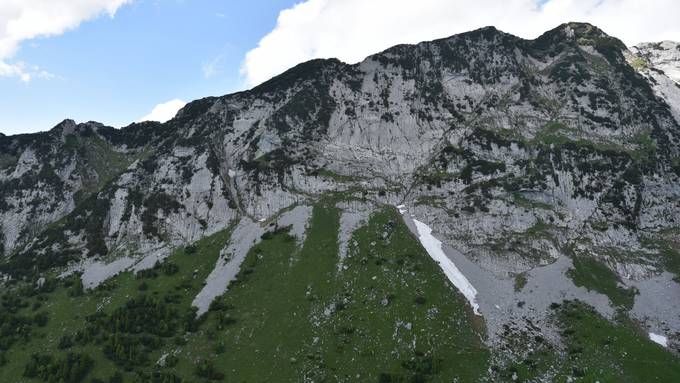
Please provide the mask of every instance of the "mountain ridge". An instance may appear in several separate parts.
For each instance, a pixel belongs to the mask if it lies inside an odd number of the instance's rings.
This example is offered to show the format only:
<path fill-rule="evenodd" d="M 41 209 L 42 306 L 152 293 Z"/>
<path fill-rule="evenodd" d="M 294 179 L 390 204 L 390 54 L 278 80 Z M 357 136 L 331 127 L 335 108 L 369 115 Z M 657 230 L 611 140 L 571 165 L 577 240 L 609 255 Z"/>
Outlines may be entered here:
<path fill-rule="evenodd" d="M 151 123 L 133 124 L 120 130 L 113 130 L 96 123 L 85 123 L 82 132 L 86 133 L 90 130 L 103 132 L 99 135 L 117 145 L 122 144 L 125 149 L 134 141 L 142 143 L 137 148 L 146 145 L 155 140 L 163 140 L 162 133 L 166 133 L 175 125 L 179 126 L 185 121 L 202 117 L 219 102 L 226 102 L 230 99 L 238 99 L 242 97 L 256 97 L 260 94 L 270 92 L 279 84 L 294 86 L 297 80 L 291 81 L 291 77 L 316 73 L 313 68 L 320 66 L 322 72 L 324 67 L 329 66 L 334 70 L 339 63 L 344 68 L 358 67 L 367 63 L 378 61 L 384 56 L 404 47 L 410 47 L 414 48 L 434 45 L 438 43 L 447 42 L 457 38 L 470 38 L 494 39 L 498 36 L 511 38 L 516 41 L 531 42 L 541 45 L 543 40 L 564 37 L 579 39 L 590 37 L 607 37 L 602 31 L 588 24 L 576 23 L 567 23 L 547 32 L 534 40 L 523 40 L 489 27 L 442 39 L 409 46 L 405 45 L 390 48 L 381 53 L 370 56 L 361 63 L 353 65 L 344 64 L 336 60 L 314 60 L 301 64 L 278 77 L 250 90 L 220 97 L 211 97 L 194 101 L 190 103 L 179 111 L 176 118 L 164 125 Z M 59 130 L 62 125 L 72 129 L 77 129 L 71 120 L 66 120 L 62 123 L 57 125 L 53 130 Z M 133 135 L 132 139 L 127 142 L 121 138 L 127 135 Z M 384 115 L 380 118 L 389 118 L 389 115 Z M 134 131 L 138 134 L 127 134 Z"/>
<path fill-rule="evenodd" d="M 221 312 L 220 301 L 235 299 L 245 308 L 243 294 L 267 301 L 247 286 L 268 289 L 257 276 L 261 261 L 267 275 L 293 290 L 310 278 L 309 285 L 325 285 L 313 271 L 315 266 L 342 283 L 321 294 L 319 308 L 312 297 L 302 305 L 313 326 L 332 325 L 344 304 L 357 309 L 352 314 L 364 318 L 360 301 L 387 308 L 399 299 L 388 292 L 415 283 L 451 287 L 444 274 L 427 273 L 436 263 L 424 263 L 428 248 L 413 220 L 423 224 L 475 290 L 480 316 L 453 289 L 431 303 L 472 327 L 484 345 L 502 371 L 486 375 L 487 380 L 511 380 L 513 372 L 541 382 L 564 376 L 566 366 L 550 359 L 552 355 L 581 355 L 566 330 L 575 332 L 574 312 L 582 312 L 580 325 L 606 328 L 621 338 L 636 339 L 629 331 L 665 337 L 668 349 L 677 352 L 680 339 L 680 314 L 672 299 L 680 293 L 680 245 L 676 240 L 680 221 L 680 102 L 680 87 L 654 64 L 658 55 L 639 49 L 628 50 L 622 42 L 589 24 L 567 22 L 530 41 L 488 27 L 434 41 L 395 46 L 351 66 L 334 59 L 311 59 L 247 91 L 191 101 L 166 123 L 143 122 L 116 129 L 93 122 L 78 124 L 68 119 L 42 134 L 0 137 L 0 228 L 4 257 L 0 265 L 6 287 L 36 286 L 39 281 L 79 283 L 87 300 L 121 298 L 105 289 L 126 289 L 137 277 L 162 294 L 166 291 L 148 275 L 163 274 L 168 262 L 179 262 L 186 287 L 181 307 L 211 323 Z M 519 362 L 531 364 L 533 348 L 543 350 L 551 366 L 518 367 Z M 286 280 L 261 254 L 269 254 L 300 280 Z M 303 364 L 316 374 L 327 370 L 312 357 Z M 411 331 L 395 312 L 395 334 Z M 371 283 L 385 271 L 399 282 Z M 352 286 L 345 301 L 337 295 L 343 283 Z M 623 365 L 623 377 L 633 373 L 626 362 L 607 355 Z M 107 356 L 119 367 L 123 356 Z M 410 265 L 415 280 L 399 265 Z M 336 329 L 350 340 L 351 329 Z M 428 301 L 409 296 L 419 307 Z M 334 254 L 330 260 L 310 254 Z M 370 266 L 371 279 L 360 271 Z M 427 364 L 417 352 L 413 360 Z M 409 248 L 410 256 L 393 245 Z M 196 266 L 195 278 L 186 269 Z M 599 377 L 595 366 L 589 376 Z M 506 348 L 510 355 L 495 352 Z"/>
<path fill-rule="evenodd" d="M 360 62 L 355 64 L 346 63 L 336 58 L 322 59 L 324 58 L 313 59 L 300 63 L 276 76 L 257 85 L 249 89 L 239 91 L 221 96 L 210 96 L 191 101 L 187 105 L 179 110 L 178 113 L 188 107 L 191 108 L 189 104 L 198 103 L 202 104 L 208 101 L 214 101 L 221 98 L 244 95 L 260 90 L 265 89 L 287 77 L 292 73 L 298 72 L 302 69 L 306 69 L 315 63 L 338 63 L 349 67 L 358 65 L 362 62 L 382 54 L 404 47 L 414 47 L 424 44 L 446 41 L 452 38 L 459 36 L 483 34 L 487 30 L 498 34 L 504 36 L 527 42 L 534 42 L 551 37 L 558 37 L 578 32 L 566 32 L 565 28 L 569 28 L 576 27 L 578 31 L 585 31 L 579 37 L 590 37 L 593 30 L 601 37 L 612 38 L 610 36 L 592 24 L 584 22 L 566 22 L 534 39 L 524 39 L 498 29 L 494 26 L 486 26 L 471 31 L 453 35 L 447 37 L 411 44 L 398 44 L 386 49 L 381 52 L 370 55 Z M 658 43 L 644 43 L 638 44 L 643 46 L 664 44 L 673 45 L 680 45 L 680 43 L 668 40 Z M 52 129 L 54 129 L 65 123 L 76 123 L 72 118 L 65 118 L 63 121 L 55 125 Z M 136 122 L 117 129 L 121 130 L 141 124 L 150 123 L 150 121 L 145 121 L 140 123 Z M 13 137 L 44 133 L 49 131 L 44 132 L 26 133 L 11 135 L 5 137 Z M 619 46 L 627 49 L 626 45 L 619 40 L 614 38 Z M 104 125 L 96 121 L 82 122 L 86 124 L 94 123 Z"/>

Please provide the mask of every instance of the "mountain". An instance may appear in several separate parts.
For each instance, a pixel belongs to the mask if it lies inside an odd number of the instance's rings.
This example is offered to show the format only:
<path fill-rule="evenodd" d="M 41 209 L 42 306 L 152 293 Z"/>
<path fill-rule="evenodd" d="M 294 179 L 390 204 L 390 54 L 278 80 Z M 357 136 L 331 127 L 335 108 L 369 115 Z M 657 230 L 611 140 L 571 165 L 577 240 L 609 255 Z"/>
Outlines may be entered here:
<path fill-rule="evenodd" d="M 680 378 L 680 309 L 675 302 L 680 293 L 680 97 L 678 44 L 665 42 L 629 48 L 593 25 L 569 22 L 529 41 L 489 27 L 431 42 L 396 46 L 352 66 L 333 59 L 308 61 L 248 91 L 190 102 L 169 123 L 140 123 L 117 130 L 94 122 L 78 124 L 68 119 L 46 133 L 0 137 L 0 202 L 3 294 L 0 321 L 0 375 L 3 381 L 197 382 L 208 381 L 562 381 L 674 381 Z"/>

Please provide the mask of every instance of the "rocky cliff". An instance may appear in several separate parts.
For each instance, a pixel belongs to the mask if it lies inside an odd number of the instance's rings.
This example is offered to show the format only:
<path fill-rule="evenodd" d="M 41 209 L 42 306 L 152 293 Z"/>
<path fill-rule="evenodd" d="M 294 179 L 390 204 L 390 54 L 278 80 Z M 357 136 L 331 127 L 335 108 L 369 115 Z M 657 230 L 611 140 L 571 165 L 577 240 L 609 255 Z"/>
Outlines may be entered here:
<path fill-rule="evenodd" d="M 298 225 L 303 234 L 312 211 L 289 208 L 309 206 L 330 195 L 341 200 L 338 241 L 342 253 L 352 252 L 352 234 L 385 206 L 402 206 L 403 218 L 417 236 L 412 218 L 428 226 L 476 292 L 489 344 L 506 344 L 510 326 L 522 334 L 537 325 L 550 335 L 549 305 L 566 298 L 584 301 L 610 320 L 622 312 L 677 346 L 680 328 L 680 312 L 672 303 L 678 296 L 680 213 L 680 51 L 677 43 L 646 44 L 630 48 L 592 25 L 572 23 L 557 27 L 534 40 L 525 40 L 489 27 L 431 42 L 396 46 L 352 66 L 333 59 L 306 62 L 248 91 L 190 102 L 170 122 L 136 124 L 117 130 L 94 123 L 76 124 L 68 119 L 48 132 L 0 138 L 0 242 L 5 257 L 0 267 L 8 284 L 37 280 L 55 273 L 64 277 L 77 272 L 86 287 L 95 287 L 121 271 L 150 269 L 177 250 L 228 228 L 240 234 L 230 242 L 194 303 L 202 314 L 236 274 L 245 255 L 263 233 L 260 222 Z"/>

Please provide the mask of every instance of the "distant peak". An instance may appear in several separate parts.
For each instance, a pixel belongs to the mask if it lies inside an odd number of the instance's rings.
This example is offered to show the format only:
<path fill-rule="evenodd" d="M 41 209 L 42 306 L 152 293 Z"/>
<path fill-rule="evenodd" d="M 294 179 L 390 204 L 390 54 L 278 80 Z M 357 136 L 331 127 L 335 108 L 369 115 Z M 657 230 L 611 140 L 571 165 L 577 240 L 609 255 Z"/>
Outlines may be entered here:
<path fill-rule="evenodd" d="M 498 29 L 494 26 L 486 26 L 481 28 L 460 34 L 460 36 L 478 36 L 482 37 L 486 39 L 492 39 L 498 36 L 509 36 L 509 34 Z M 453 38 L 458 35 L 454 35 Z"/>
<path fill-rule="evenodd" d="M 65 119 L 56 125 L 55 126 L 54 128 L 64 127 L 69 126 L 73 126 L 77 125 L 75 121 L 72 119 L 67 119 L 69 118 Z"/>
<path fill-rule="evenodd" d="M 483 31 L 491 31 L 502 32 L 495 27 L 495 26 L 490 25 L 478 29 L 478 30 Z"/>
<path fill-rule="evenodd" d="M 52 130 L 54 132 L 59 132 L 65 135 L 70 134 L 74 132 L 77 126 L 76 122 L 72 119 L 64 119 L 64 120 L 56 125 Z"/>
<path fill-rule="evenodd" d="M 591 46 L 611 60 L 619 61 L 623 59 L 620 53 L 627 50 L 626 45 L 620 40 L 609 35 L 599 28 L 589 23 L 575 22 L 570 22 L 562 24 L 551 30 L 546 32 L 531 42 L 532 46 L 543 52 L 553 54 L 560 52 L 568 46 Z"/>
<path fill-rule="evenodd" d="M 564 23 L 553 29 L 545 33 L 539 38 L 552 37 L 560 37 L 574 40 L 585 39 L 607 38 L 611 37 L 599 28 L 589 23 L 581 22 L 567 22 L 569 23 Z"/>
<path fill-rule="evenodd" d="M 52 133 L 62 137 L 63 138 L 70 135 L 85 135 L 92 132 L 104 127 L 104 125 L 98 122 L 94 121 L 89 121 L 85 123 L 77 123 L 72 119 L 65 119 L 49 131 Z"/>
<path fill-rule="evenodd" d="M 317 58 L 299 64 L 253 88 L 251 92 L 257 93 L 262 92 L 272 92 L 278 89 L 284 89 L 302 80 L 316 76 L 321 76 L 325 70 L 346 66 L 348 65 L 336 58 Z"/>
<path fill-rule="evenodd" d="M 597 27 L 592 24 L 585 22 L 568 22 L 561 25 L 561 27 L 565 27 L 570 28 L 580 34 L 605 33 Z"/>

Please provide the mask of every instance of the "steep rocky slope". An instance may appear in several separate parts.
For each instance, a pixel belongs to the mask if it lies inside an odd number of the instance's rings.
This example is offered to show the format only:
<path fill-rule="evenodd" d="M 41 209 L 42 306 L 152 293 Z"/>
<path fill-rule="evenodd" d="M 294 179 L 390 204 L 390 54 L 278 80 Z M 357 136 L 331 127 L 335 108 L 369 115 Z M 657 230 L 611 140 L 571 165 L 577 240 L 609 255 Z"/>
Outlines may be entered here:
<path fill-rule="evenodd" d="M 76 275 L 86 288 L 104 287 L 112 276 L 151 269 L 200 240 L 227 231 L 232 237 L 219 245 L 218 255 L 208 261 L 209 273 L 196 272 L 205 283 L 186 297 L 202 316 L 244 270 L 242 263 L 284 227 L 304 250 L 313 206 L 336 209 L 337 228 L 328 230 L 337 249 L 334 267 L 340 278 L 350 278 L 358 258 L 377 256 L 373 245 L 390 239 L 398 219 L 415 235 L 409 241 L 426 240 L 419 228 L 429 227 L 458 272 L 473 289 L 479 316 L 467 311 L 467 318 L 492 350 L 489 363 L 499 366 L 484 379 L 508 379 L 520 373 L 545 382 L 564 375 L 566 366 L 550 362 L 530 374 L 512 363 L 536 359 L 531 350 L 543 350 L 547 356 L 572 352 L 563 332 L 571 312 L 593 307 L 591 324 L 633 320 L 635 331 L 660 335 L 671 349 L 679 347 L 680 333 L 679 285 L 675 282 L 680 272 L 680 88 L 676 72 L 680 65 L 677 45 L 667 42 L 630 48 L 590 24 L 564 24 L 534 40 L 524 40 L 489 27 L 436 41 L 393 47 L 352 66 L 335 60 L 315 60 L 302 64 L 249 91 L 191 102 L 166 124 L 137 124 L 118 130 L 91 123 L 77 125 L 67 120 L 47 133 L 0 138 L 0 210 L 4 259 L 0 269 L 9 287 Z M 357 235 L 390 207 L 400 206 L 401 214 L 381 221 L 382 239 L 364 243 Z M 450 279 L 457 288 L 456 276 L 446 272 L 421 278 Z M 581 302 L 565 304 L 556 317 L 555 308 L 565 299 Z M 408 323 L 398 319 L 394 337 Z M 329 324 L 310 312 L 313 322 Z M 326 317 L 331 318 L 338 302 L 334 302 Z M 390 305 L 387 294 L 376 301 Z M 422 242 L 428 252 L 434 242 Z"/>
<path fill-rule="evenodd" d="M 633 47 L 631 50 L 645 62 L 647 67 L 655 69 L 662 72 L 676 82 L 680 82 L 680 43 L 671 41 L 665 41 L 657 43 L 646 43 Z"/>

